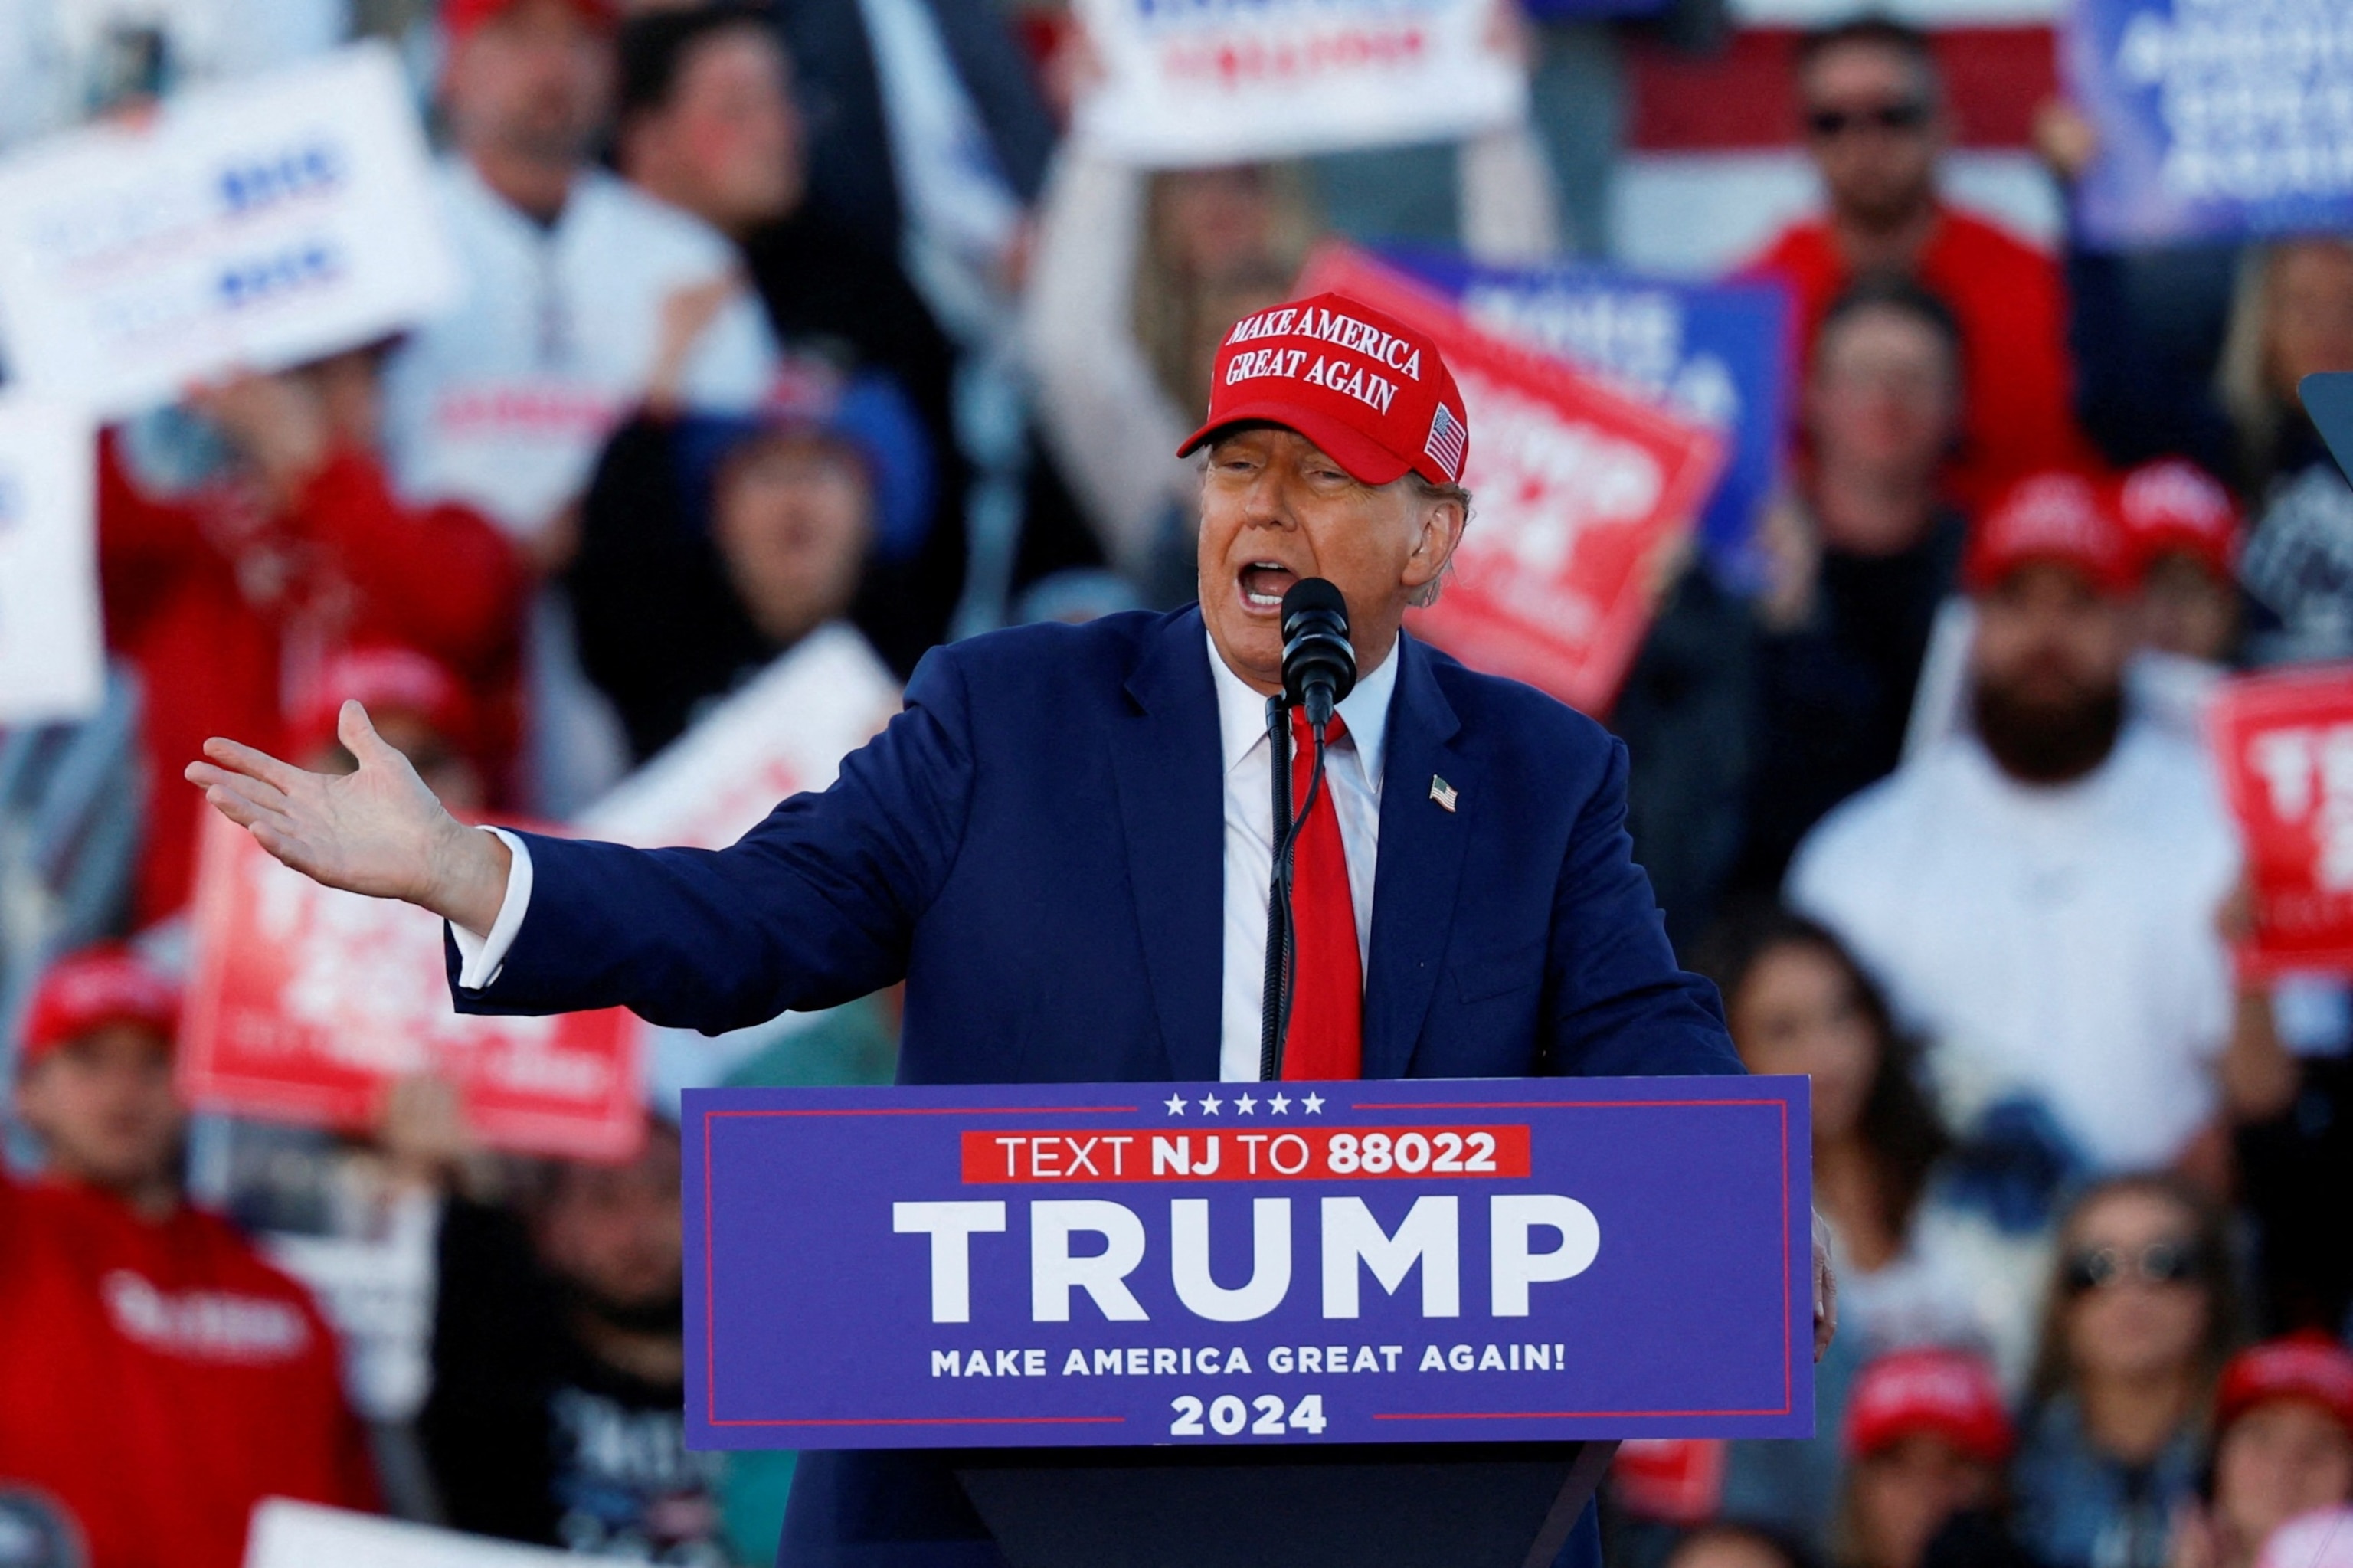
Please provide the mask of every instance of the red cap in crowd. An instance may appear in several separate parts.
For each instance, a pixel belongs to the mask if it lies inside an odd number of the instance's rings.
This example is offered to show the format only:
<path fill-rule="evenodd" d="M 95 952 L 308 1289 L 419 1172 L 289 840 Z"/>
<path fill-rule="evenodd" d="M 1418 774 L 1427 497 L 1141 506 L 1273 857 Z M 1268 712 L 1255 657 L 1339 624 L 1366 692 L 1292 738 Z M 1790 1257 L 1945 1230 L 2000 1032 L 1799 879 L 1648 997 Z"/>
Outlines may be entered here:
<path fill-rule="evenodd" d="M 1384 313 L 1335 292 L 1261 310 L 1233 325 L 1218 352 L 1206 421 L 1180 447 L 1178 456 L 1189 454 L 1226 425 L 1261 420 L 1287 427 L 1310 440 L 1364 484 L 1382 486 L 1415 471 L 1434 483 L 1460 482 L 1469 451 L 1468 411 L 1433 340 Z"/>
<path fill-rule="evenodd" d="M 1926 1347 L 1892 1351 L 1870 1362 L 1858 1375 L 1849 1399 L 1843 1442 L 1850 1457 L 1867 1458 L 1912 1436 L 1939 1436 L 1958 1450 L 1990 1466 L 2005 1463 L 2014 1439 L 1999 1382 L 1989 1362 L 1978 1353 L 1953 1349 Z"/>
<path fill-rule="evenodd" d="M 2276 1399 L 2300 1399 L 2319 1404 L 2353 1436 L 2353 1354 L 2318 1332 L 2306 1332 L 2253 1346 L 2233 1358 L 2225 1369 L 2217 1393 L 2217 1428 L 2225 1428 L 2253 1406 Z"/>
<path fill-rule="evenodd" d="M 2164 555 L 2179 552 L 2192 556 L 2216 577 L 2228 577 L 2233 569 L 2240 526 L 2239 512 L 2226 489 L 2199 466 L 2181 459 L 2165 459 L 2137 467 L 2126 475 L 2116 488 L 2116 512 L 2139 570 Z"/>
<path fill-rule="evenodd" d="M 349 647 L 326 659 L 296 707 L 289 724 L 289 748 L 299 760 L 338 738 L 337 723 L 343 703 L 355 699 L 378 719 L 387 713 L 407 713 L 422 719 L 459 751 L 471 756 L 478 737 L 473 705 L 459 678 L 438 660 L 411 648 L 389 643 Z"/>
<path fill-rule="evenodd" d="M 1964 561 L 1964 582 L 1972 592 L 1986 592 L 2025 566 L 2048 563 L 2073 569 L 2102 593 L 2123 593 L 2133 585 L 2132 557 L 2103 489 L 2088 477 L 2073 471 L 2052 471 L 2028 475 L 2009 487 L 1972 529 Z"/>
<path fill-rule="evenodd" d="M 522 1 L 520 0 L 444 0 L 440 15 L 441 25 L 448 45 L 454 46 Z M 609 0 L 565 0 L 575 13 L 591 26 L 605 30 L 617 29 L 620 18 L 618 7 Z"/>
<path fill-rule="evenodd" d="M 20 1074 L 58 1049 L 111 1023 L 132 1023 L 152 1028 L 168 1043 L 176 1030 L 181 999 L 178 985 L 127 946 L 111 941 L 84 948 L 58 960 L 41 978 L 25 1018 L 17 1062 Z"/>

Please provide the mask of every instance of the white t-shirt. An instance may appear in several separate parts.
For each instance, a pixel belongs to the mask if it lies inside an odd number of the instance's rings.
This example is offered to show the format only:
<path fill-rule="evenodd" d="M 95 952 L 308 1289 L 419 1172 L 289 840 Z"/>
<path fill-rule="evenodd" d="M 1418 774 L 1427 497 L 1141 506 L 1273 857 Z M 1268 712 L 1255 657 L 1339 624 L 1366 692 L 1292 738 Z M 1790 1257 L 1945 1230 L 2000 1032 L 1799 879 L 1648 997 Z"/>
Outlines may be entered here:
<path fill-rule="evenodd" d="M 2002 773 L 1973 735 L 1953 735 L 1832 812 L 1801 844 L 1786 885 L 1790 903 L 1833 928 L 1886 989 L 1900 1023 L 1924 1038 L 1936 1089 L 1950 1120 L 1965 1128 L 1986 1106 L 2021 1094 L 2039 1097 L 2099 1169 L 2149 1167 L 2168 1161 L 2216 1110 L 2211 1063 L 2228 1040 L 2232 994 L 2228 957 L 2214 927 L 2215 915 L 2238 874 L 2240 853 L 2206 755 L 2148 722 L 2129 722 L 2108 760 L 2082 781 L 2053 788 L 2025 787 Z"/>
<path fill-rule="evenodd" d="M 706 281 L 737 265 L 733 249 L 718 231 L 596 169 L 581 173 L 556 223 L 544 228 L 491 191 L 464 159 L 446 160 L 438 185 L 468 283 L 460 305 L 411 335 L 386 370 L 386 442 L 400 487 L 417 500 L 457 499 L 480 507 L 516 536 L 532 535 L 585 488 L 605 438 L 641 397 L 658 350 L 662 303 L 677 290 Z M 694 405 L 721 412 L 748 408 L 770 387 L 777 352 L 756 300 L 747 293 L 730 302 L 702 334 L 688 365 L 685 391 Z"/>

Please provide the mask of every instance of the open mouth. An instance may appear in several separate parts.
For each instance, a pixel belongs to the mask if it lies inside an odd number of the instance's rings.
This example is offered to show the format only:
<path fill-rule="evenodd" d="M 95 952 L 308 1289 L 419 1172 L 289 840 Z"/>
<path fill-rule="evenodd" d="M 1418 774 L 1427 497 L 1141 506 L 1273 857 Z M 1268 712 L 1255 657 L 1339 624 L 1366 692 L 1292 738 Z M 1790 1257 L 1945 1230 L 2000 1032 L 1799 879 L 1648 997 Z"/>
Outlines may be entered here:
<path fill-rule="evenodd" d="M 1284 595 L 1299 579 L 1298 574 L 1287 566 L 1273 561 L 1254 561 L 1242 567 L 1239 575 L 1239 585 L 1243 602 L 1251 609 L 1271 613 L 1279 611 Z"/>

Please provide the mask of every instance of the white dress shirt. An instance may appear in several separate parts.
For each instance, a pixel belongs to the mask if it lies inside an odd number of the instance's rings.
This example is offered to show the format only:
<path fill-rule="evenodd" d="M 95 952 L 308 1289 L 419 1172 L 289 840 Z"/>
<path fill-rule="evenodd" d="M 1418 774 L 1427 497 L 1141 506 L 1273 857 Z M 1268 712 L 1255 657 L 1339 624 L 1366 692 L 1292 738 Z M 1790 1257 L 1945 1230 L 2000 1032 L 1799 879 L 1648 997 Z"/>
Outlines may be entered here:
<path fill-rule="evenodd" d="M 2229 1041 L 2233 997 L 2229 956 L 2215 928 L 2215 913 L 2238 876 L 2241 851 L 2207 753 L 2152 722 L 2128 721 L 2110 757 L 2083 779 L 2050 788 L 2024 785 L 2005 775 L 1972 732 L 1952 735 L 1829 814 L 1798 849 L 1784 890 L 1792 905 L 1834 929 L 1885 989 L 1900 1024 L 1924 1038 L 1930 1078 L 1949 1123 L 1967 1129 L 1989 1106 L 2023 1095 L 2041 1101 L 2102 1173 L 2166 1165 L 2214 1115 L 2219 1100 L 2213 1064 Z"/>
<path fill-rule="evenodd" d="M 1224 789 L 1223 915 L 1220 1076 L 1224 1081 L 1253 1081 L 1259 1077 L 1267 928 L 1273 849 L 1271 751 L 1265 726 L 1266 700 L 1232 673 L 1211 643 L 1208 649 L 1219 705 Z M 1368 961 L 1386 727 L 1396 679 L 1395 646 L 1337 709 L 1346 733 L 1327 750 L 1325 782 L 1337 813 L 1348 873 L 1361 966 Z"/>
<path fill-rule="evenodd" d="M 1225 1081 L 1252 1081 L 1259 1076 L 1263 978 L 1273 842 L 1271 784 L 1264 699 L 1232 673 L 1204 635 L 1219 709 L 1224 798 L 1222 991 L 1219 1073 Z M 1394 646 L 1337 708 L 1346 732 L 1327 752 L 1325 783 L 1335 804 L 1348 872 L 1361 965 L 1368 960 L 1376 874 L 1384 747 L 1397 667 Z M 533 877 L 529 851 L 520 837 L 491 828 L 509 846 L 513 858 L 502 903 L 490 932 L 479 934 L 451 926 L 461 960 L 459 985 L 476 990 L 493 981 L 527 913 Z"/>

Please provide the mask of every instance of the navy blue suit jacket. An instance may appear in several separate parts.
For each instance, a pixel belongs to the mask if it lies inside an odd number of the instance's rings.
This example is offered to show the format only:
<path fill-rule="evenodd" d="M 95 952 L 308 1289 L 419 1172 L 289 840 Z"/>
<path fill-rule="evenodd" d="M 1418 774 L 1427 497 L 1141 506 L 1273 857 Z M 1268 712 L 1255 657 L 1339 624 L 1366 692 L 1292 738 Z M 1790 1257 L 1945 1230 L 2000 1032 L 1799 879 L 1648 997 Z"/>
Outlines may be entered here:
<path fill-rule="evenodd" d="M 460 1012 L 522 1013 L 623 1005 L 659 1023 L 722 1032 L 908 981 L 900 1076 L 907 1084 L 1218 1079 L 1223 965 L 1223 780 L 1218 705 L 1198 609 L 1006 630 L 934 651 L 910 681 L 905 708 L 824 793 L 793 797 L 729 850 L 646 850 L 535 837 L 530 911 L 491 986 L 456 993 Z M 1364 1019 L 1366 1077 L 1739 1073 L 1712 985 L 1678 969 L 1625 828 L 1626 751 L 1597 724 L 1528 687 L 1479 673 L 1406 637 L 1389 718 Z M 788 1562 L 925 1564 L 993 1561 L 938 1457 L 847 1453 L 805 1457 L 785 1536 Z M 1454 788 L 1454 811 L 1432 800 L 1433 778 Z"/>

